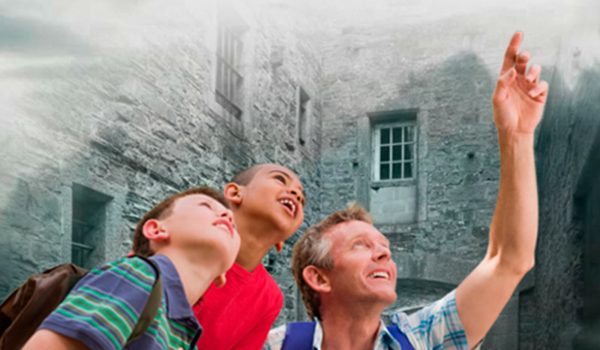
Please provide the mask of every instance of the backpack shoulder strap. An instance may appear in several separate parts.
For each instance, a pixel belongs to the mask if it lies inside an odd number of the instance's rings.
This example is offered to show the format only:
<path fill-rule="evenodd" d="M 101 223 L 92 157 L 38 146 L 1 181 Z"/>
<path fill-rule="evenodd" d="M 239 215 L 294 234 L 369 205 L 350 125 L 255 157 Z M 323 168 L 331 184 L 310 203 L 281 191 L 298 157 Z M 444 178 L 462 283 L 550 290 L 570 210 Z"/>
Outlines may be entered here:
<path fill-rule="evenodd" d="M 285 337 L 282 346 L 281 350 L 312 350 L 313 339 L 315 330 L 316 324 L 315 322 L 296 322 L 287 324 L 286 328 Z"/>
<path fill-rule="evenodd" d="M 150 294 L 143 310 L 131 334 L 127 340 L 126 345 L 128 345 L 142 335 L 148 328 L 154 319 L 162 303 L 163 290 L 161 273 L 156 263 L 149 259 L 141 256 L 136 256 L 146 262 L 155 270 L 156 278 Z"/>
<path fill-rule="evenodd" d="M 414 350 L 414 348 L 410 342 L 408 338 L 399 328 L 396 324 L 391 324 L 387 326 L 387 329 L 394 338 L 400 343 L 401 347 L 402 350 Z"/>
<path fill-rule="evenodd" d="M 313 341 L 316 324 L 315 322 L 295 322 L 293 323 L 289 323 L 286 328 L 285 336 L 281 350 L 312 350 Z M 402 350 L 414 350 L 414 348 L 405 334 L 394 323 L 386 327 L 390 333 L 400 344 Z"/>

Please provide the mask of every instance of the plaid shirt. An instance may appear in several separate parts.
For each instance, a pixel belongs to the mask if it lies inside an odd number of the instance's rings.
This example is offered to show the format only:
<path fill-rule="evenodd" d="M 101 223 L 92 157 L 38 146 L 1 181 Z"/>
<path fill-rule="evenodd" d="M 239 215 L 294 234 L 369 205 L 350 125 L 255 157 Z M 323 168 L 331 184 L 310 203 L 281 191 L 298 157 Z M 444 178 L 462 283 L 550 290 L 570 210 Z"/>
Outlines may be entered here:
<path fill-rule="evenodd" d="M 469 349 L 463 325 L 459 318 L 456 306 L 455 290 L 443 298 L 424 308 L 410 315 L 400 312 L 391 315 L 391 321 L 398 326 L 403 333 L 407 336 L 410 342 L 416 350 L 436 350 L 440 349 L 455 350 Z M 399 343 L 388 331 L 382 320 L 381 322 L 373 350 L 402 350 Z M 285 327 L 278 327 L 270 332 L 267 345 L 263 349 L 277 350 L 281 348 L 285 334 Z M 323 333 L 320 323 L 317 319 L 313 341 L 313 350 L 321 350 Z"/>

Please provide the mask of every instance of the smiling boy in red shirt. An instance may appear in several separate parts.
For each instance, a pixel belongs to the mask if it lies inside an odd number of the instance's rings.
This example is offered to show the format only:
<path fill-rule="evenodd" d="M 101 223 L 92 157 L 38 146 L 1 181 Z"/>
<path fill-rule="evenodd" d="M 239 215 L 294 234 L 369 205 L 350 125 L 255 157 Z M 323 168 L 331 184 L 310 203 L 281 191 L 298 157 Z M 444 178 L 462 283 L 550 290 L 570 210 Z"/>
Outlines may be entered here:
<path fill-rule="evenodd" d="M 260 349 L 265 341 L 270 327 L 277 317 L 283 305 L 283 295 L 273 278 L 269 274 L 261 262 L 273 245 L 280 251 L 284 243 L 300 226 L 304 217 L 304 197 L 302 185 L 296 174 L 282 166 L 274 164 L 259 164 L 246 169 L 234 177 L 232 181 L 225 186 L 224 194 L 232 209 L 235 222 L 241 237 L 241 247 L 235 263 L 226 275 L 227 282 L 222 288 L 210 287 L 199 302 L 194 307 L 194 313 L 204 329 L 198 344 L 198 349 Z"/>

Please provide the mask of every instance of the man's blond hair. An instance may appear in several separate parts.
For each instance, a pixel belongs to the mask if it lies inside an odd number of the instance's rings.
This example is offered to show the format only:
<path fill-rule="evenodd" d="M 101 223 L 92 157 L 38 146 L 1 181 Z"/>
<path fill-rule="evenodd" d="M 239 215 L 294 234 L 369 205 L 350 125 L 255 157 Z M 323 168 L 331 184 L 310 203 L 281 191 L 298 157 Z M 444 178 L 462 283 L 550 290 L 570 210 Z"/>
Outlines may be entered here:
<path fill-rule="evenodd" d="M 292 271 L 299 289 L 309 317 L 312 318 L 316 317 L 320 318 L 320 299 L 318 293 L 313 290 L 305 281 L 302 275 L 305 268 L 310 265 L 327 270 L 331 270 L 334 266 L 333 260 L 330 253 L 331 249 L 331 241 L 323 235 L 330 231 L 333 227 L 345 222 L 354 221 L 363 221 L 372 224 L 372 219 L 369 213 L 355 202 L 349 204 L 346 209 L 334 212 L 315 225 L 309 227 L 303 236 L 294 245 L 292 257 Z"/>

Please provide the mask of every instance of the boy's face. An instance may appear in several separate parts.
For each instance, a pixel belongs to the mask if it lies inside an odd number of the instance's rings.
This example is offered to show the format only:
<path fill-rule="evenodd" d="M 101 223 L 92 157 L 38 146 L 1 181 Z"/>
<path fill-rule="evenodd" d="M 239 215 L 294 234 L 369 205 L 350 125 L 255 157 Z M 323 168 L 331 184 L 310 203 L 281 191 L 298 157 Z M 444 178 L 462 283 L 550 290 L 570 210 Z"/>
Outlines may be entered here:
<path fill-rule="evenodd" d="M 177 199 L 172 205 L 171 212 L 164 218 L 160 220 L 169 235 L 169 242 L 171 246 L 187 250 L 193 249 L 204 255 L 222 263 L 222 272 L 230 268 L 238 253 L 240 246 L 240 238 L 234 224 L 232 212 L 218 201 L 209 196 L 202 194 L 193 194 Z"/>
<path fill-rule="evenodd" d="M 304 218 L 304 196 L 303 187 L 297 176 L 291 171 L 285 167 L 273 164 L 264 164 L 257 172 L 252 179 L 244 188 L 242 206 L 246 212 L 251 213 L 256 220 L 267 220 L 276 226 L 282 234 L 282 239 L 287 239 L 297 230 L 302 223 Z"/>

